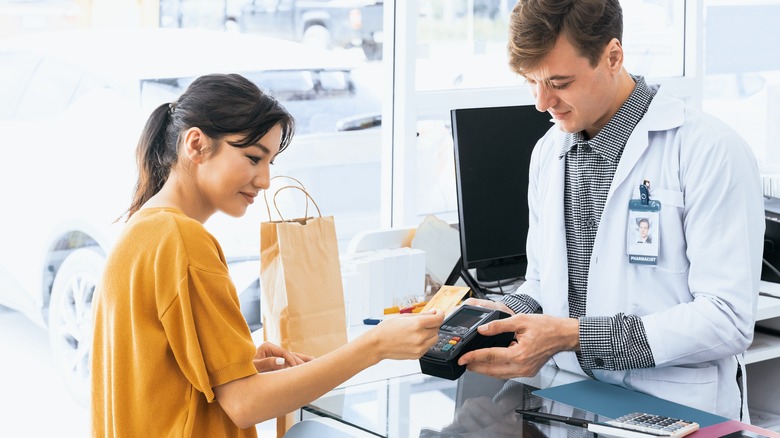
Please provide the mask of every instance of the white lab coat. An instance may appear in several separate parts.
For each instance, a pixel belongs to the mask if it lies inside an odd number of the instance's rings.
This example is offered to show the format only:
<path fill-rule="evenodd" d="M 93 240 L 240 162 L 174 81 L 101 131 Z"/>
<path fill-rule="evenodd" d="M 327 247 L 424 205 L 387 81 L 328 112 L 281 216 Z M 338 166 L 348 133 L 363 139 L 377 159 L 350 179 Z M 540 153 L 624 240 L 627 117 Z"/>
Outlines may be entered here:
<path fill-rule="evenodd" d="M 765 221 L 761 182 L 755 158 L 745 141 L 723 123 L 685 105 L 660 89 L 628 140 L 608 194 L 591 257 L 586 312 L 590 316 L 611 316 L 620 312 L 642 316 L 656 368 L 621 371 L 593 370 L 596 378 L 733 419 L 740 419 L 740 408 L 744 408 L 743 421 L 747 419 L 747 405 L 740 406 L 740 389 L 736 382 L 737 367 L 752 340 L 759 286 Z M 568 318 L 568 281 L 563 202 L 565 159 L 559 159 L 565 135 L 555 126 L 538 143 L 531 160 L 529 191 L 530 226 L 527 247 L 529 261 L 526 281 L 517 292 L 529 294 L 541 304 L 545 313 Z M 659 255 L 657 266 L 630 264 L 627 255 L 628 200 L 639 199 L 639 185 L 645 180 L 650 180 L 650 199 L 661 201 Z M 574 352 L 563 352 L 553 357 L 560 368 L 582 373 Z"/>

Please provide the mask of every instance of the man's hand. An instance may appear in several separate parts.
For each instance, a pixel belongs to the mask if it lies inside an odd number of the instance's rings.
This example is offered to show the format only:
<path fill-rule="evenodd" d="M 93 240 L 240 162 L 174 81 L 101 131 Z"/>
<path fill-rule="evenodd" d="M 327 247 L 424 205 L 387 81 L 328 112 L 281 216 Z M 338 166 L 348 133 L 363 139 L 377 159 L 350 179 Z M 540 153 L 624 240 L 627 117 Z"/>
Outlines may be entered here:
<path fill-rule="evenodd" d="M 508 318 L 492 321 L 477 328 L 481 334 L 488 336 L 506 332 L 515 332 L 515 340 L 507 348 L 488 348 L 476 350 L 465 354 L 457 361 L 461 365 L 466 365 L 470 371 L 505 379 L 517 377 L 529 377 L 535 375 L 553 355 L 561 351 L 576 351 L 579 347 L 579 323 L 577 319 L 556 317 L 539 314 L 519 314 Z"/>
<path fill-rule="evenodd" d="M 515 313 L 507 306 L 503 302 L 499 302 L 490 300 L 471 298 L 467 298 L 463 303 L 463 305 L 479 306 L 495 310 L 499 310 L 511 315 Z"/>

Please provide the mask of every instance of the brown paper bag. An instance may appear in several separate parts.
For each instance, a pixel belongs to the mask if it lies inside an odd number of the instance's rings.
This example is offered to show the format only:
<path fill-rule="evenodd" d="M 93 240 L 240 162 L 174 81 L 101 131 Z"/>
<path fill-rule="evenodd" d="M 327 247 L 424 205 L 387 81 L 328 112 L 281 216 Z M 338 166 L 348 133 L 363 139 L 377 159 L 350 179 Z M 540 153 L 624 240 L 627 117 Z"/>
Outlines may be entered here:
<path fill-rule="evenodd" d="M 345 307 L 334 218 L 330 216 L 322 216 L 318 207 L 305 188 L 294 186 L 283 186 L 274 193 L 273 201 L 280 220 L 271 220 L 269 207 L 269 222 L 261 222 L 261 270 L 260 274 L 263 303 L 262 309 L 264 334 L 267 341 L 273 342 L 290 351 L 319 356 L 331 351 L 347 342 Z M 304 193 L 317 209 L 318 217 L 307 217 L 307 211 L 303 218 L 285 219 L 277 207 L 276 196 L 284 189 L 296 189 Z"/>

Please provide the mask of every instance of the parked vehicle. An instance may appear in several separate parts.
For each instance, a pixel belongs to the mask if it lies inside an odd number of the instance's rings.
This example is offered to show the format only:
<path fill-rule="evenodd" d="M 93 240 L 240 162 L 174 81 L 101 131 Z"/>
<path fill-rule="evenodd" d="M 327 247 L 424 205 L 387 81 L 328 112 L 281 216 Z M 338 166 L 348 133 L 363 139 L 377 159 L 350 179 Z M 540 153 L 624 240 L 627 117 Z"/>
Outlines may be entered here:
<path fill-rule="evenodd" d="M 347 147 L 366 149 L 364 139 L 357 144 L 335 129 L 339 119 L 367 111 L 380 112 L 380 103 L 357 86 L 351 75 L 352 67 L 326 52 L 316 51 L 299 43 L 252 35 L 189 29 L 100 29 L 26 35 L 0 40 L 0 132 L 6 146 L 0 165 L 3 211 L 0 221 L 0 305 L 16 309 L 49 331 L 53 357 L 74 397 L 84 404 L 88 398 L 89 354 L 91 343 L 91 307 L 101 275 L 103 262 L 124 222 L 116 220 L 128 207 L 136 177 L 134 149 L 142 126 L 152 109 L 162 103 L 174 101 L 197 75 L 216 72 L 240 72 L 277 96 L 299 121 L 297 137 L 290 149 L 309 148 L 295 152 L 301 157 L 326 155 Z M 239 294 L 242 310 L 251 328 L 257 329 L 261 324 L 259 281 L 259 222 L 267 219 L 266 207 L 255 204 L 241 220 L 215 215 L 205 225 L 220 240 Z M 318 141 L 306 140 L 325 130 L 329 133 Z M 291 167 L 296 161 L 294 154 L 286 164 Z M 378 148 L 370 159 L 378 163 Z"/>
<path fill-rule="evenodd" d="M 362 47 L 368 59 L 378 59 L 376 54 L 381 53 L 382 33 L 382 0 L 252 0 L 242 7 L 239 19 L 239 27 L 242 32 L 260 33 L 265 35 L 297 41 L 323 48 L 341 47 L 345 48 Z"/>
<path fill-rule="evenodd" d="M 362 24 L 361 31 L 362 48 L 367 60 L 381 60 L 383 56 L 383 46 L 384 36 L 383 27 L 384 5 L 384 0 L 376 0 L 366 4 L 361 9 Z"/>

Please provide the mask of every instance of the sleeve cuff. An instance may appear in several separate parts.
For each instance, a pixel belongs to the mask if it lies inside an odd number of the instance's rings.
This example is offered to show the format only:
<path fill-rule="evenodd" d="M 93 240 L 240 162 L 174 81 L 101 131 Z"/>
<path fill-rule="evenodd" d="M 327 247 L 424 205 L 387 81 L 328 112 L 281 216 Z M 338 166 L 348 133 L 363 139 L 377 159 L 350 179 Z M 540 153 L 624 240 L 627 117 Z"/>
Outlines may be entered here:
<path fill-rule="evenodd" d="M 622 370 L 655 367 L 652 351 L 649 346 L 641 318 L 633 315 L 625 315 L 619 314 L 613 317 L 579 317 L 580 331 L 580 352 L 578 356 L 582 368 L 587 372 L 594 369 L 613 370 Z"/>
<path fill-rule="evenodd" d="M 537 314 L 542 313 L 542 307 L 531 297 L 525 294 L 513 294 L 502 297 L 502 302 L 516 314 L 522 313 L 527 314 Z"/>
<path fill-rule="evenodd" d="M 581 317 L 579 320 L 580 362 L 583 370 L 602 369 L 615 370 L 615 361 L 612 349 L 611 334 L 612 318 L 608 317 Z"/>

